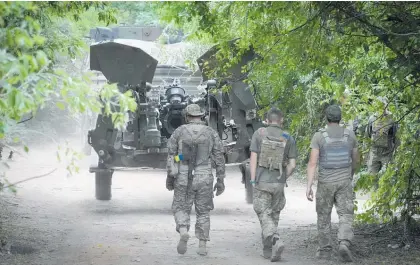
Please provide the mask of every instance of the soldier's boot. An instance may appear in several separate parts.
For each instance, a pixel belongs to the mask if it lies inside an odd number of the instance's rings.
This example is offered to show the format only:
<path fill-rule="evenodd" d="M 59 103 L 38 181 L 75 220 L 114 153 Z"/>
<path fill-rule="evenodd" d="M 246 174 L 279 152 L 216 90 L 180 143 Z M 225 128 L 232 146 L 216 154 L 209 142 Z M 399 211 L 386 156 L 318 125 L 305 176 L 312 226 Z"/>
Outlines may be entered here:
<path fill-rule="evenodd" d="M 199 247 L 197 253 L 198 254 L 202 256 L 206 256 L 207 255 L 206 242 L 205 240 L 199 240 Z"/>
<path fill-rule="evenodd" d="M 318 249 L 315 256 L 316 256 L 317 259 L 324 259 L 328 260 L 331 259 L 331 250 L 322 250 Z"/>
<path fill-rule="evenodd" d="M 177 248 L 177 252 L 180 254 L 185 254 L 187 250 L 187 243 L 189 239 L 189 235 L 186 227 L 182 227 L 178 230 L 180 231 L 180 239 Z"/>
<path fill-rule="evenodd" d="M 278 236 L 274 235 L 272 241 L 272 249 L 271 262 L 276 262 L 280 260 L 281 259 L 281 255 L 284 249 L 284 243 L 280 240 Z"/>
<path fill-rule="evenodd" d="M 272 254 L 272 246 L 263 246 L 263 257 L 266 259 L 270 259 Z"/>
<path fill-rule="evenodd" d="M 340 242 L 338 251 L 340 256 L 343 260 L 345 262 L 353 262 L 354 260 L 351 252 L 349 248 L 349 243 L 345 241 L 341 241 L 343 242 Z"/>

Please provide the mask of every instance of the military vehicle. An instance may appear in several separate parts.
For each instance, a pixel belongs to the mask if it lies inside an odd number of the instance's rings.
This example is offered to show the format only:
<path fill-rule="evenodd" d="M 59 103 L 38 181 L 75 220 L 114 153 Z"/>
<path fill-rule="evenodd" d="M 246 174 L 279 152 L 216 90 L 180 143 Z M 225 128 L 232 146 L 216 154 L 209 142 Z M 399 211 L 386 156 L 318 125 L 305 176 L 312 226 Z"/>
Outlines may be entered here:
<path fill-rule="evenodd" d="M 122 30 L 113 30 L 106 28 L 98 28 L 91 31 L 97 41 L 90 46 L 90 68 L 99 72 L 103 75 L 106 82 L 117 83 L 121 92 L 131 91 L 137 102 L 137 111 L 128 114 L 129 121 L 123 130 L 115 128 L 110 117 L 99 113 L 95 128 L 88 132 L 88 142 L 99 156 L 98 165 L 90 168 L 90 172 L 95 173 L 96 200 L 111 200 L 112 175 L 115 170 L 128 167 L 142 167 L 165 168 L 167 155 L 166 143 L 175 129 L 185 123 L 183 111 L 187 105 L 192 103 L 199 104 L 206 113 L 204 118 L 210 126 L 216 130 L 224 143 L 227 163 L 241 162 L 249 157 L 249 148 L 250 138 L 257 125 L 255 100 L 248 86 L 239 79 L 226 78 L 210 79 L 203 67 L 203 62 L 214 62 L 214 57 L 217 47 L 212 48 L 197 60 L 200 70 L 194 71 L 188 68 L 179 56 L 180 50 L 184 46 L 177 44 L 170 44 L 159 47 L 152 39 L 143 40 L 142 34 L 134 34 L 133 31 L 148 32 L 147 37 L 155 33 L 143 28 L 132 28 L 127 39 L 119 38 Z M 230 72 L 235 74 L 240 73 L 240 67 L 254 57 L 251 53 L 238 65 L 233 67 Z M 233 89 L 228 92 L 222 92 L 221 87 L 228 82 Z"/>

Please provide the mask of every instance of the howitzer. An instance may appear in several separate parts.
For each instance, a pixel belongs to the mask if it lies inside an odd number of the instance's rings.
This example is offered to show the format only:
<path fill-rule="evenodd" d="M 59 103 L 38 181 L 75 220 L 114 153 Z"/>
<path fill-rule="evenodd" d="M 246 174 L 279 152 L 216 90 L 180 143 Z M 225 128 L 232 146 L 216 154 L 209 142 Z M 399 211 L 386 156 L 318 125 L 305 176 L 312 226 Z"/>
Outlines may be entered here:
<path fill-rule="evenodd" d="M 217 44 L 200 57 L 197 61 L 203 76 L 203 80 L 207 80 L 217 77 L 219 86 L 226 85 L 230 87 L 230 91 L 212 95 L 222 108 L 224 127 L 222 140 L 225 142 L 225 155 L 227 162 L 240 162 L 239 168 L 242 174 L 242 181 L 245 185 L 245 194 L 247 203 L 252 203 L 253 193 L 253 188 L 250 182 L 250 172 L 249 163 L 250 151 L 249 149 L 252 136 L 256 130 L 263 126 L 263 122 L 257 118 L 257 112 L 258 106 L 249 85 L 244 82 L 248 74 L 242 71 L 243 67 L 257 57 L 252 48 L 252 47 L 239 58 L 238 63 L 233 65 L 224 72 L 214 72 L 213 70 L 222 63 L 217 59 L 216 55 L 219 50 L 219 46 Z M 231 40 L 229 44 L 232 51 L 236 49 L 235 40 Z"/>
<path fill-rule="evenodd" d="M 202 108 L 208 110 L 207 104 L 211 104 L 217 107 L 212 98 L 208 98 L 208 93 L 215 83 L 210 80 L 203 83 L 199 72 L 194 72 L 183 65 L 168 65 L 168 60 L 164 61 L 168 54 L 160 57 L 159 49 L 156 49 L 156 44 L 139 40 L 115 39 L 111 40 L 102 40 L 90 46 L 90 69 L 102 73 L 107 83 L 117 83 L 118 87 L 121 92 L 131 91 L 137 103 L 137 110 L 128 113 L 129 120 L 124 129 L 120 130 L 114 127 L 111 117 L 102 113 L 98 115 L 95 128 L 88 132 L 88 142 L 99 156 L 98 166 L 91 166 L 90 171 L 95 173 L 96 183 L 96 198 L 100 200 L 111 200 L 111 180 L 114 170 L 125 167 L 139 167 L 166 168 L 167 152 L 167 141 L 175 129 L 185 123 L 183 112 L 187 105 L 193 103 L 199 104 Z M 172 50 L 175 58 L 179 58 L 179 50 L 183 47 L 177 44 L 165 45 L 167 52 Z M 215 112 L 216 120 L 220 120 L 221 113 Z M 206 88 L 200 91 L 199 85 Z M 158 64 L 161 58 L 163 64 Z M 178 61 L 170 59 L 172 63 Z M 216 128 L 223 129 L 216 124 Z"/>
<path fill-rule="evenodd" d="M 99 36 L 95 43 L 90 46 L 90 68 L 97 71 L 97 78 L 95 83 L 117 83 L 118 87 L 121 92 L 131 91 L 137 103 L 136 111 L 127 113 L 129 120 L 123 130 L 116 129 L 110 117 L 103 114 L 99 114 L 94 128 L 88 132 L 88 142 L 99 156 L 98 164 L 90 168 L 90 172 L 94 172 L 96 181 L 96 198 L 100 200 L 111 200 L 111 180 L 114 170 L 124 167 L 139 167 L 166 168 L 167 154 L 167 142 L 175 129 L 185 123 L 183 112 L 187 105 L 193 103 L 200 105 L 202 109 L 206 110 L 204 119 L 210 127 L 216 130 L 229 150 L 234 146 L 235 152 L 226 156 L 227 162 L 240 162 L 250 156 L 246 150 L 249 146 L 250 138 L 257 127 L 255 112 L 255 99 L 247 86 L 241 81 L 233 83 L 233 89 L 225 94 L 221 89 L 224 78 L 220 78 L 217 82 L 207 76 L 205 72 L 199 71 L 193 71 L 185 66 L 185 61 L 178 55 L 189 46 L 182 43 L 165 45 L 161 47 L 155 43 L 139 40 L 138 34 L 131 34 L 132 29 L 127 30 L 123 29 L 107 31 L 102 28 L 92 31 L 93 36 Z M 198 59 L 199 65 L 214 50 L 211 50 Z M 129 39 L 121 39 L 125 34 L 130 35 Z M 142 28 L 143 35 L 149 30 Z M 150 38 L 154 34 L 148 34 L 145 39 Z M 232 121 L 226 124 L 226 120 Z"/>

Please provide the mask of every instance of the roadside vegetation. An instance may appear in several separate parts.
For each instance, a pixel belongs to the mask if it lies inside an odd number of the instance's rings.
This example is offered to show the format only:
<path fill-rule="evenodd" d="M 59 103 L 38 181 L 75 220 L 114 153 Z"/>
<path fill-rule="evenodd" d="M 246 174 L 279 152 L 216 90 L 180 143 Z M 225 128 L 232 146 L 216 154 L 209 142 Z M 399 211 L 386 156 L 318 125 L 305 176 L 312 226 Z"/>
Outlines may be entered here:
<path fill-rule="evenodd" d="M 124 125 L 126 111 L 135 109 L 135 100 L 128 94 L 121 94 L 115 86 L 109 85 L 98 91 L 91 89 L 88 68 L 88 48 L 91 41 L 87 37 L 89 29 L 97 26 L 124 25 L 161 26 L 165 29 L 159 43 L 172 43 L 186 40 L 205 45 L 220 44 L 219 56 L 227 61 L 213 70 L 213 78 L 238 61 L 241 55 L 252 49 L 259 56 L 242 70 L 249 75 L 234 77 L 248 83 L 254 91 L 262 113 L 271 106 L 278 106 L 286 113 L 288 130 L 294 135 L 299 147 L 300 167 L 304 168 L 307 161 L 310 139 L 314 132 L 325 125 L 324 110 L 331 102 L 342 105 L 345 122 L 360 119 L 362 128 L 373 113 L 381 114 L 388 107 L 397 123 L 399 144 L 392 161 L 381 175 L 379 187 L 375 189 L 373 177 L 361 171 L 357 191 L 371 194 L 368 207 L 357 219 L 363 223 L 389 223 L 402 221 L 404 229 L 400 241 L 407 246 L 418 233 L 418 224 L 413 217 L 420 214 L 420 115 L 420 5 L 415 2 L 155 2 L 0 2 L 0 137 L 3 145 L 12 148 L 18 142 L 24 151 L 29 151 L 25 143 L 36 137 L 53 142 L 60 129 L 53 124 L 66 122 L 73 124 L 81 123 L 84 113 L 98 113 L 103 107 L 113 116 L 116 124 Z M 370 139 L 359 137 L 361 151 L 366 155 L 370 147 Z M 3 162 L 0 179 L 0 184 L 8 186 L 5 174 L 7 163 Z M 231 49 L 228 43 L 235 39 L 235 49 Z M 377 97 L 385 97 L 388 101 L 387 106 Z M 112 103 L 119 104 L 119 109 L 112 108 Z M 77 165 L 69 169 L 77 172 Z"/>

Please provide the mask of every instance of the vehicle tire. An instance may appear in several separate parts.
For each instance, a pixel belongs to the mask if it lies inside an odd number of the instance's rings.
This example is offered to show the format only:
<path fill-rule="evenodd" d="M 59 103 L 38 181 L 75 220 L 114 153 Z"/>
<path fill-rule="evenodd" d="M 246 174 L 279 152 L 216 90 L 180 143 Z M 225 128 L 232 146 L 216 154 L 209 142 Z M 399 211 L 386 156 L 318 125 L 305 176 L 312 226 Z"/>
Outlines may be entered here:
<path fill-rule="evenodd" d="M 110 172 L 95 172 L 95 196 L 97 200 L 111 200 L 112 194 L 111 195 L 112 177 L 112 173 Z"/>
<path fill-rule="evenodd" d="M 208 126 L 212 128 L 217 132 L 218 132 L 218 122 L 217 115 L 214 113 L 210 113 L 209 117 Z"/>
<path fill-rule="evenodd" d="M 250 182 L 251 178 L 250 175 L 250 171 L 249 164 L 247 164 L 245 168 L 245 198 L 247 203 L 249 204 L 253 204 L 253 187 L 251 183 Z"/>

